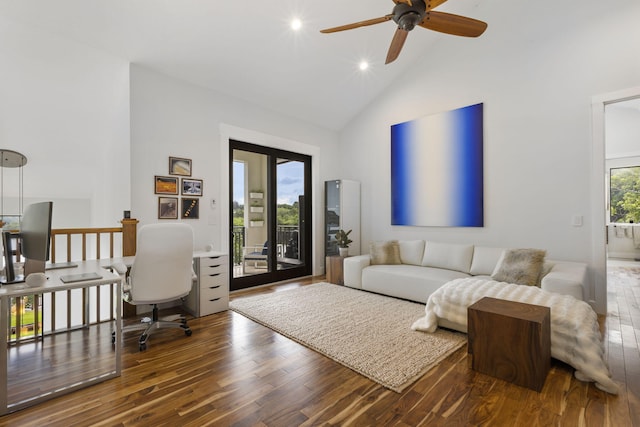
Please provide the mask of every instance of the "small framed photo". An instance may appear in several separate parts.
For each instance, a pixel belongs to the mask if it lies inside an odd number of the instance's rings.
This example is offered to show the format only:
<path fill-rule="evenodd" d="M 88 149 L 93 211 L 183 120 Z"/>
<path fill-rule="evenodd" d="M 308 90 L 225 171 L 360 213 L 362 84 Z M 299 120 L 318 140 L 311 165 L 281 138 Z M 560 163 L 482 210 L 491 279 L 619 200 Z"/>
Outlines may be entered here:
<path fill-rule="evenodd" d="M 181 183 L 182 181 L 182 195 L 195 196 L 203 196 L 203 191 L 202 187 L 203 185 L 203 180 L 197 179 L 182 178 Z"/>
<path fill-rule="evenodd" d="M 155 194 L 169 194 L 178 195 L 178 178 L 174 177 L 155 176 L 154 183 L 154 188 Z"/>
<path fill-rule="evenodd" d="M 199 219 L 199 199 L 191 198 L 182 198 L 182 210 L 181 208 L 182 216 L 181 214 L 182 219 Z"/>
<path fill-rule="evenodd" d="M 192 172 L 192 163 L 191 159 L 179 158 L 173 157 L 169 157 L 169 174 L 172 175 L 191 176 Z"/>
<path fill-rule="evenodd" d="M 178 219 L 178 197 L 158 197 L 158 219 Z"/>

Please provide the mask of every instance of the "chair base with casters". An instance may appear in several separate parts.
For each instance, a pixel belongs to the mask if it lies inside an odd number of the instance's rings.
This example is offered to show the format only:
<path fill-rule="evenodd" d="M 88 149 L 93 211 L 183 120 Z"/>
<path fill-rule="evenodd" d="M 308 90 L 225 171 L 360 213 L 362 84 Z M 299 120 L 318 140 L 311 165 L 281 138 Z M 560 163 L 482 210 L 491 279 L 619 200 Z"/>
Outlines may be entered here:
<path fill-rule="evenodd" d="M 176 314 L 167 316 L 159 317 L 157 304 L 153 304 L 152 318 L 145 317 L 137 324 L 129 325 L 121 329 L 123 333 L 134 330 L 144 330 L 138 340 L 140 352 L 146 350 L 147 346 L 146 341 L 152 333 L 161 328 L 179 328 L 183 329 L 186 336 L 191 336 L 192 332 L 190 328 L 187 324 L 187 320 L 185 316 L 180 314 Z M 115 330 L 112 334 L 112 343 L 115 343 Z"/>

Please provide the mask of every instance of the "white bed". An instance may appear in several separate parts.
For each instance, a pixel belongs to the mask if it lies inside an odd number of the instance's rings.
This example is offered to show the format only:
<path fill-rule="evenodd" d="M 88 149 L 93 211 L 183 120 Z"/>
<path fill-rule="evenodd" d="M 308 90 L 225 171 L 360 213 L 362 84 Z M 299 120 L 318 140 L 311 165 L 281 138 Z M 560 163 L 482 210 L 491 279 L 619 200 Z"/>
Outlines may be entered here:
<path fill-rule="evenodd" d="M 411 329 L 432 333 L 440 326 L 452 327 L 463 332 L 467 332 L 467 307 L 484 297 L 490 297 L 550 307 L 551 313 L 551 353 L 552 357 L 567 363 L 576 369 L 575 377 L 582 381 L 594 381 L 597 388 L 612 394 L 617 394 L 618 388 L 611 379 L 607 364 L 604 358 L 604 350 L 596 314 L 588 304 L 571 296 L 548 292 L 534 286 L 519 285 L 478 278 L 466 278 L 452 280 L 430 295 L 426 305 L 426 315 L 414 322 Z"/>

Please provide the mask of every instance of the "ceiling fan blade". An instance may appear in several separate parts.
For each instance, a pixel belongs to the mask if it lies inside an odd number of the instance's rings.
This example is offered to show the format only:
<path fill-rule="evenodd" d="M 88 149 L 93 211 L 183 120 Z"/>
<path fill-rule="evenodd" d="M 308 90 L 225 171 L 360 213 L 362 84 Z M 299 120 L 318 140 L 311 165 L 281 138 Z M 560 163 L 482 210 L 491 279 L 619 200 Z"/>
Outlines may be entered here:
<path fill-rule="evenodd" d="M 481 35 L 487 27 L 487 23 L 467 17 L 441 12 L 432 11 L 428 11 L 424 19 L 419 25 L 424 28 L 453 35 L 469 37 L 477 37 Z"/>
<path fill-rule="evenodd" d="M 427 10 L 430 10 L 446 2 L 448 0 L 425 0 L 426 6 L 427 6 Z"/>
<path fill-rule="evenodd" d="M 388 64 L 394 61 L 399 56 L 408 34 L 409 31 L 398 28 L 395 33 L 390 46 L 388 52 L 386 59 L 385 64 Z"/>
<path fill-rule="evenodd" d="M 330 33 L 348 30 L 365 26 L 368 26 L 388 21 L 393 18 L 393 14 L 389 14 L 382 17 L 358 22 L 341 26 L 326 29 L 319 31 L 322 33 Z"/>

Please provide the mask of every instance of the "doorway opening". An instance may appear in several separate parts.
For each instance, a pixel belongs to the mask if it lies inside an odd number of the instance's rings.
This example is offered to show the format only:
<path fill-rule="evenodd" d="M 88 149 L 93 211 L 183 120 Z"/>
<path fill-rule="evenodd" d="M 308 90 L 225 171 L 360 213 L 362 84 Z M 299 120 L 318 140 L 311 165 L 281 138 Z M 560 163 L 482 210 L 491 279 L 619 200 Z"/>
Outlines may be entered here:
<path fill-rule="evenodd" d="M 312 270 L 311 255 L 311 200 L 311 156 L 234 140 L 230 140 L 229 160 L 231 205 L 230 250 L 232 258 L 231 290 L 235 290 L 310 275 Z"/>
<path fill-rule="evenodd" d="M 607 313 L 607 260 L 615 251 L 614 243 L 609 237 L 610 232 L 615 233 L 617 227 L 613 227 L 616 223 L 611 223 L 610 175 L 611 161 L 616 156 L 611 154 L 612 150 L 613 139 L 617 128 L 610 113 L 617 107 L 623 106 L 625 102 L 640 99 L 640 86 L 611 93 L 595 96 L 592 101 L 592 131 L 593 135 L 592 156 L 592 211 L 593 218 L 592 227 L 592 252 L 591 265 L 592 281 L 588 300 L 599 314 Z M 634 148 L 626 154 L 639 150 Z M 629 157 L 618 155 L 619 158 Z"/>
<path fill-rule="evenodd" d="M 605 163 L 606 225 L 607 261 L 613 260 L 640 261 L 640 97 L 605 104 Z"/>

